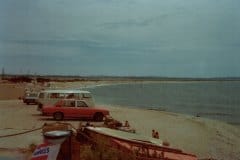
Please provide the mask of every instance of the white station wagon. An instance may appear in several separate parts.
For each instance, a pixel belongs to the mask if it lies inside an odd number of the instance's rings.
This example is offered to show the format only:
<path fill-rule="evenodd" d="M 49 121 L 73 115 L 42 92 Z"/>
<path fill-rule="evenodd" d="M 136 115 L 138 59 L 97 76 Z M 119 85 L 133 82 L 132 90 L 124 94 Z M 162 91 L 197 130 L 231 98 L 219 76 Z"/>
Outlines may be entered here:
<path fill-rule="evenodd" d="M 44 90 L 39 93 L 38 100 L 38 110 L 41 110 L 44 104 L 45 105 L 52 105 L 54 104 L 61 99 L 72 99 L 83 100 L 90 106 L 94 106 L 94 100 L 90 92 L 89 91 L 79 90 L 74 90 L 67 89 L 63 90 Z"/>

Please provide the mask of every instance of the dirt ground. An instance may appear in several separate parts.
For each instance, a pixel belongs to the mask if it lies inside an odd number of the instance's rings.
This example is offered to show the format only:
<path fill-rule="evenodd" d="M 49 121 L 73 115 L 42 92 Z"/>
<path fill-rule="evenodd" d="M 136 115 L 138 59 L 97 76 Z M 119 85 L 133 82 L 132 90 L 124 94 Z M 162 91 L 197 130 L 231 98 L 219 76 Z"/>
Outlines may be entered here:
<path fill-rule="evenodd" d="M 13 99 L 17 99 L 24 94 L 24 88 L 26 88 L 22 85 L 20 86 L 13 84 L 1 84 L 0 82 L 0 99 L 2 100 Z"/>
<path fill-rule="evenodd" d="M 216 159 L 233 160 L 238 160 L 240 156 L 240 130 L 239 128 L 225 123 L 212 120 L 202 119 L 202 118 L 178 114 L 159 111 L 138 109 L 131 109 L 126 107 L 116 106 L 101 106 L 109 109 L 112 116 L 122 122 L 128 120 L 131 126 L 135 128 L 137 132 L 136 134 L 140 134 L 150 138 L 152 129 L 159 131 L 161 139 L 169 142 L 171 147 L 179 148 L 186 152 L 189 152 L 195 154 L 200 158 L 207 158 L 211 157 Z M 55 122 L 50 118 L 42 117 L 39 111 L 36 110 L 37 105 L 26 105 L 20 100 L 11 98 L 6 100 L 0 100 L 0 136 L 10 134 L 31 130 L 40 127 L 45 123 L 51 123 Z M 38 144 L 42 142 L 42 135 L 41 131 L 37 131 L 12 137 L 0 138 L 0 148 L 27 148 L 31 143 Z M 73 124 L 77 128 L 80 121 L 68 121 L 64 121 L 65 122 Z M 0 91 L 2 95 L 6 94 L 1 87 Z M 76 84 L 70 84 L 74 86 Z M 84 120 L 82 123 L 86 123 Z"/>

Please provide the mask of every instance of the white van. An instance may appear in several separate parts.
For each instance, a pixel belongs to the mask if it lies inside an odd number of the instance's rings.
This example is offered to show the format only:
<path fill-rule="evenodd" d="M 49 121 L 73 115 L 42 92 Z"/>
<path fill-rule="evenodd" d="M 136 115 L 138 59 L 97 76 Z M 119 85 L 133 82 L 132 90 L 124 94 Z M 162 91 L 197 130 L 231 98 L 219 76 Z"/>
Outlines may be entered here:
<path fill-rule="evenodd" d="M 75 99 L 84 100 L 87 104 L 89 106 L 94 106 L 94 100 L 90 92 L 89 91 L 77 90 L 71 90 L 67 89 L 65 90 L 46 90 L 40 91 L 38 98 L 38 110 L 41 110 L 42 106 L 45 105 L 52 105 L 56 103 L 59 99 Z"/>

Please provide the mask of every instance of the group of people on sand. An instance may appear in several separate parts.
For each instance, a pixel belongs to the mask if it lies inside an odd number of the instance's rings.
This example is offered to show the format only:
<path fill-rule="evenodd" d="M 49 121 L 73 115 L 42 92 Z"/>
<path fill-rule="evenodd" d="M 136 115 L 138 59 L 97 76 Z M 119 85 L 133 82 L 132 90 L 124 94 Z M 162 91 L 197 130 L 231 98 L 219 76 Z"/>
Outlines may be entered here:
<path fill-rule="evenodd" d="M 154 130 L 153 128 L 152 133 L 152 137 L 158 139 L 159 139 L 159 132 Z"/>

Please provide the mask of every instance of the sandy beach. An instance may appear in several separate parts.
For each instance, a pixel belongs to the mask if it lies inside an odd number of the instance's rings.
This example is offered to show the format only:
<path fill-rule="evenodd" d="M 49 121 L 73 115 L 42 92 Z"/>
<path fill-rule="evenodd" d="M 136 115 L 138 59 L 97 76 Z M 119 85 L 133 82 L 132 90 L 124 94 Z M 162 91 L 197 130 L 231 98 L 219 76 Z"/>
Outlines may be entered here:
<path fill-rule="evenodd" d="M 141 134 L 150 138 L 152 129 L 159 131 L 161 139 L 170 143 L 171 147 L 179 148 L 183 150 L 197 155 L 199 159 L 204 158 L 209 158 L 229 160 L 237 160 L 240 156 L 240 128 L 226 123 L 208 119 L 186 115 L 153 110 L 133 109 L 128 106 L 106 106 L 101 106 L 109 109 L 112 116 L 116 119 L 123 122 L 127 119 L 131 126 L 136 129 L 137 134 Z M 27 85 L 19 85 L 1 84 L 0 93 L 0 136 L 15 133 L 22 132 L 40 127 L 45 123 L 51 123 L 56 122 L 50 119 L 43 118 L 36 109 L 37 105 L 25 105 L 22 101 L 17 99 Z M 27 148 L 31 143 L 38 144 L 42 141 L 41 131 L 37 131 L 13 137 L 1 138 L 0 143 L 0 148 Z M 103 82 L 79 83 L 61 83 L 55 84 L 55 86 L 62 87 L 82 87 L 98 85 L 105 85 L 111 82 Z M 69 123 L 70 123 L 77 127 L 80 121 L 63 121 Z"/>

